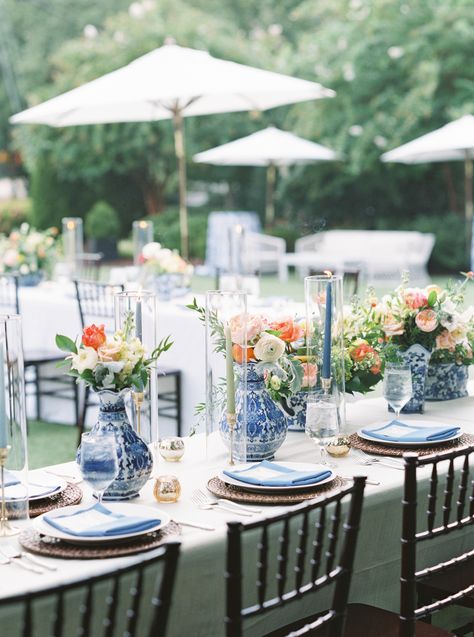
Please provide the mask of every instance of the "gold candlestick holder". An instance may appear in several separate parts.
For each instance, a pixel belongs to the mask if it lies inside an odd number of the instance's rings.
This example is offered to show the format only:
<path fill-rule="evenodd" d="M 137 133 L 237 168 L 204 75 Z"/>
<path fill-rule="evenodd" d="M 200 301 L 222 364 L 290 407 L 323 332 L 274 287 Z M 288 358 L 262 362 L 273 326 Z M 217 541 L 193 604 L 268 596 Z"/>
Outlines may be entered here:
<path fill-rule="evenodd" d="M 5 467 L 9 452 L 11 447 L 7 445 L 6 447 L 0 448 L 0 475 L 1 493 L 0 516 L 0 537 L 5 537 L 15 535 L 19 533 L 20 529 L 10 524 L 6 505 L 5 488 Z"/>
<path fill-rule="evenodd" d="M 144 392 L 137 392 L 133 391 L 132 393 L 136 414 L 137 432 L 139 436 L 141 433 L 141 407 L 143 403 L 144 397 Z"/>
<path fill-rule="evenodd" d="M 236 413 L 227 413 L 227 421 L 229 428 L 229 447 L 230 455 L 229 464 L 234 465 L 233 449 L 234 447 L 234 432 L 236 424 Z"/>

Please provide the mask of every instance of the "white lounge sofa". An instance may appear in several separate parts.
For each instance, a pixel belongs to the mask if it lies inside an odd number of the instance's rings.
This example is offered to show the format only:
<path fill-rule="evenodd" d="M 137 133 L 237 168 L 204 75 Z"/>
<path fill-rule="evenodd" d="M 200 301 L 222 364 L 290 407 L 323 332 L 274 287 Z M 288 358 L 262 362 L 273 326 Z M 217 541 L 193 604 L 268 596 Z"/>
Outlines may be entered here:
<path fill-rule="evenodd" d="M 310 270 L 323 270 L 327 269 L 337 272 L 357 268 L 369 282 L 380 280 L 386 281 L 398 280 L 403 270 L 410 270 L 410 280 L 419 284 L 425 283 L 428 279 L 427 265 L 435 242 L 435 236 L 430 233 L 423 233 L 412 231 L 334 230 L 330 230 L 301 238 L 295 242 L 295 253 L 284 255 L 280 260 L 279 275 L 282 282 L 287 279 L 289 266 L 295 266 L 304 277 Z"/>
<path fill-rule="evenodd" d="M 279 271 L 280 260 L 286 254 L 286 241 L 282 238 L 272 236 L 260 233 L 247 232 L 245 235 L 243 261 L 244 267 L 246 272 L 274 273 Z"/>

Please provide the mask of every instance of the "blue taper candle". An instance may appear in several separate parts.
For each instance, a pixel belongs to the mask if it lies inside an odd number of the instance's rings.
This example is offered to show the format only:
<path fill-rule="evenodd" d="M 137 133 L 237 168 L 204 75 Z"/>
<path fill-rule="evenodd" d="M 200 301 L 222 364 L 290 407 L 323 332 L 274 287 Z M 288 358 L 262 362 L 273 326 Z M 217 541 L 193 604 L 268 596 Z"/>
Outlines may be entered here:
<path fill-rule="evenodd" d="M 323 353 L 322 378 L 326 379 L 331 378 L 331 336 L 332 314 L 332 282 L 328 281 L 326 289 L 326 306 L 325 321 L 324 338 Z"/>

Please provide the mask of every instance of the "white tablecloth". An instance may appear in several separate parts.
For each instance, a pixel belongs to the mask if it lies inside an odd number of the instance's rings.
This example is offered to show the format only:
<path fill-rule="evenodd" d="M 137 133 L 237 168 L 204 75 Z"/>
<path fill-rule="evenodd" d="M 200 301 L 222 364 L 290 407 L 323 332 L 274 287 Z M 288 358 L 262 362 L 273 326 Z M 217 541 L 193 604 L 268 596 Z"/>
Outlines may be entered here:
<path fill-rule="evenodd" d="M 205 455 L 205 436 L 198 435 L 186 440 L 186 454 L 180 463 L 170 464 L 160 459 L 156 467 L 156 474 L 171 473 L 178 475 L 182 485 L 182 498 L 177 504 L 161 505 L 175 520 L 185 520 L 214 525 L 217 530 L 209 532 L 183 527 L 181 555 L 170 621 L 170 637 L 191 634 L 195 637 L 222 637 L 225 600 L 224 574 L 226 534 L 226 522 L 234 516 L 221 511 L 201 511 L 190 501 L 195 488 L 205 488 L 207 481 L 225 465 L 227 456 L 218 435 L 212 439 L 207 459 Z M 378 465 L 361 466 L 354 455 L 336 460 L 336 472 L 343 477 L 365 474 L 380 485 L 367 487 L 351 595 L 351 601 L 370 603 L 394 610 L 398 609 L 401 504 L 403 472 Z M 41 575 L 31 575 L 14 566 L 1 566 L 0 597 L 57 585 L 77 578 L 114 570 L 119 565 L 130 563 L 140 557 L 89 561 L 69 560 L 50 560 L 58 566 L 58 570 Z M 471 382 L 471 397 L 443 403 L 429 403 L 422 419 L 431 419 L 447 424 L 460 424 L 466 432 L 474 433 L 474 384 Z M 348 432 L 356 431 L 360 426 L 387 419 L 386 406 L 382 398 L 362 400 L 348 405 Z M 315 461 L 314 445 L 301 433 L 289 433 L 286 441 L 276 455 L 276 460 Z M 472 528 L 464 533 L 446 537 L 424 549 L 424 559 L 434 550 L 437 560 L 472 547 Z M 290 621 L 294 615 L 285 609 L 282 616 L 271 621 L 266 618 L 251 620 L 250 635 L 261 635 L 278 625 L 278 621 Z M 149 482 L 136 502 L 158 507 L 152 496 L 152 482 Z M 316 610 L 313 600 L 308 600 L 305 607 L 294 612 L 310 614 Z M 426 472 L 420 474 L 420 488 L 427 490 L 428 478 Z M 267 507 L 264 514 L 271 515 L 281 511 L 281 507 Z M 72 463 L 63 467 L 67 471 L 78 471 Z M 84 502 L 91 500 L 87 487 Z M 421 417 L 410 416 L 415 421 Z"/>

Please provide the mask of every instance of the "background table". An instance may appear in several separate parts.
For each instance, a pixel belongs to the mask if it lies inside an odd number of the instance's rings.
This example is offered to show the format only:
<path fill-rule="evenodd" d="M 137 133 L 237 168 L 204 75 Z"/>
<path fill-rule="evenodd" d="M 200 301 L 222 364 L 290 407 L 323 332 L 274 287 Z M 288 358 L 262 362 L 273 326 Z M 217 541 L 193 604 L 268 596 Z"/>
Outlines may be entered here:
<path fill-rule="evenodd" d="M 183 489 L 181 500 L 177 504 L 161 505 L 174 518 L 215 525 L 216 531 L 209 532 L 183 527 L 182 548 L 170 620 L 170 637 L 191 634 L 196 637 L 222 637 L 225 602 L 224 571 L 225 567 L 226 523 L 233 516 L 224 512 L 199 510 L 189 501 L 195 488 L 204 488 L 208 480 L 225 465 L 227 456 L 218 435 L 211 437 L 209 456 L 205 459 L 205 436 L 198 435 L 186 440 L 186 453 L 181 463 L 169 464 L 160 459 L 156 467 L 157 474 L 174 473 L 179 476 Z M 336 472 L 344 476 L 364 474 L 380 482 L 379 486 L 367 486 L 353 581 L 351 591 L 351 601 L 369 603 L 393 610 L 398 610 L 400 555 L 401 508 L 403 472 L 382 466 L 360 466 L 353 455 L 337 460 Z M 96 561 L 54 560 L 59 570 L 39 576 L 27 574 L 15 566 L 1 566 L 0 597 L 46 587 L 103 572 L 111 572 L 120 564 L 126 564 L 141 558 L 135 557 Z M 466 432 L 473 433 L 474 387 L 471 382 L 471 397 L 443 403 L 429 403 L 422 419 L 434 419 L 447 424 L 461 424 Z M 248 634 L 256 637 L 298 616 L 308 615 L 326 604 L 328 599 L 318 597 L 317 605 L 311 596 L 296 607 L 286 607 L 274 615 L 251 620 Z M 364 425 L 387 418 L 386 406 L 381 398 L 361 400 L 348 406 L 348 431 L 352 432 Z M 421 552 L 420 563 L 426 562 L 431 554 L 439 560 L 472 547 L 472 527 L 454 539 L 450 535 L 430 544 Z M 314 445 L 301 433 L 289 433 L 275 460 L 302 461 L 315 461 Z M 152 485 L 150 481 L 136 502 L 153 504 Z M 420 490 L 427 492 L 428 476 L 425 472 L 420 474 Z M 244 552 L 248 567 L 256 565 L 251 551 Z M 281 507 L 267 507 L 264 514 L 271 515 L 282 511 Z M 74 464 L 66 465 L 68 470 L 75 469 Z M 0 625 L 4 625 L 5 618 L 0 615 Z M 86 493 L 85 502 L 90 501 L 90 494 Z"/>

